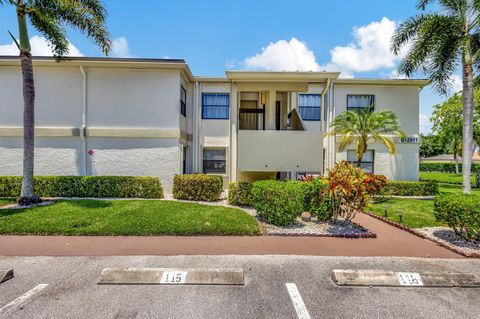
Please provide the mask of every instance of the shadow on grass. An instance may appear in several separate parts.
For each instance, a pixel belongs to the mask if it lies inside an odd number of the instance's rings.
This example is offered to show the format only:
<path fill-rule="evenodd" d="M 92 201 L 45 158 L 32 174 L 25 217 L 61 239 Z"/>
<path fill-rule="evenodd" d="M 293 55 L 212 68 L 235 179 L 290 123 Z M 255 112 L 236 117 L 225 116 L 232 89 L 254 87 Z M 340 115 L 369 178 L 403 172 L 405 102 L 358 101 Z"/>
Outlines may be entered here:
<path fill-rule="evenodd" d="M 111 207 L 112 205 L 112 201 L 101 200 L 83 199 L 85 200 L 79 199 L 81 200 L 61 200 L 56 203 L 65 203 L 69 205 L 78 207 L 79 208 L 86 208 L 84 209 L 91 208 L 104 208 Z"/>

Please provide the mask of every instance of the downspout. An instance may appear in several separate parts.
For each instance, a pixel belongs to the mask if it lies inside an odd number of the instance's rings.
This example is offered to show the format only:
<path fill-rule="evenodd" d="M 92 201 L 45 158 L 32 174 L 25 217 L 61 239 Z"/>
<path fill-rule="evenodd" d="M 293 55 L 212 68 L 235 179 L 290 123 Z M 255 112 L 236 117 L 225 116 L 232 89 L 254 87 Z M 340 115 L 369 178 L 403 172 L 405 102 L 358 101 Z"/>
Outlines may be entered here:
<path fill-rule="evenodd" d="M 194 132 L 194 136 L 193 141 L 194 145 L 193 150 L 193 171 L 194 173 L 198 173 L 198 150 L 199 136 L 200 132 L 198 120 L 198 93 L 199 85 L 198 81 L 195 81 L 194 86 L 194 103 L 193 114 Z"/>
<path fill-rule="evenodd" d="M 82 141 L 83 151 L 83 169 L 84 175 L 88 175 L 87 170 L 87 143 L 86 138 L 87 116 L 87 76 L 83 66 L 80 66 L 80 71 L 82 75 L 82 123 L 80 133 L 80 137 Z"/>

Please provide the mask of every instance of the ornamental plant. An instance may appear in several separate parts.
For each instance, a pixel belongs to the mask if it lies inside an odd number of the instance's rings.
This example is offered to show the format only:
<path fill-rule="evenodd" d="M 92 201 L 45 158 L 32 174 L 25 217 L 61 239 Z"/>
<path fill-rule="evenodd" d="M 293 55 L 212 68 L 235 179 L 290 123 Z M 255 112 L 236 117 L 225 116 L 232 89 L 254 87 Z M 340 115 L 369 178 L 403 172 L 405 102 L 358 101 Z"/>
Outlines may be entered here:
<path fill-rule="evenodd" d="M 332 217 L 335 223 L 340 217 L 348 221 L 352 220 L 355 216 L 357 212 L 362 210 L 371 200 L 371 195 L 370 191 L 374 188 L 371 184 L 377 184 L 372 182 L 375 179 L 371 179 L 359 168 L 346 161 L 338 162 L 333 169 L 329 170 L 328 175 L 329 184 L 328 187 L 328 193 L 331 201 Z M 367 180 L 369 181 L 367 185 Z"/>
<path fill-rule="evenodd" d="M 370 174 L 372 175 L 367 175 L 365 179 L 364 178 L 364 182 L 366 186 L 368 194 L 372 195 L 372 196 L 376 194 L 382 189 L 387 186 L 388 182 L 388 180 L 385 175 L 380 175 Z"/>

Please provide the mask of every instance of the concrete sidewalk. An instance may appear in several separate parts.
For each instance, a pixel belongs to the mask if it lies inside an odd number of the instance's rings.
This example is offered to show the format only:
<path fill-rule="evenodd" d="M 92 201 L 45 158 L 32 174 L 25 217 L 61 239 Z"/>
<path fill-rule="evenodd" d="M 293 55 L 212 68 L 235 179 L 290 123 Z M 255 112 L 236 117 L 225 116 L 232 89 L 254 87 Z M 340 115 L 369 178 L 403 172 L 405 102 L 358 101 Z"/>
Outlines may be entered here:
<path fill-rule="evenodd" d="M 359 214 L 355 221 L 378 235 L 376 239 L 355 239 L 300 237 L 274 237 L 268 236 L 246 237 L 122 237 L 109 236 L 93 237 L 45 236 L 0 236 L 0 255 L 7 256 L 95 256 L 138 255 L 162 255 L 166 256 L 177 255 L 295 255 L 340 256 L 392 256 L 446 258 L 464 258 L 453 252 L 421 238 L 387 224 L 364 214 Z"/>

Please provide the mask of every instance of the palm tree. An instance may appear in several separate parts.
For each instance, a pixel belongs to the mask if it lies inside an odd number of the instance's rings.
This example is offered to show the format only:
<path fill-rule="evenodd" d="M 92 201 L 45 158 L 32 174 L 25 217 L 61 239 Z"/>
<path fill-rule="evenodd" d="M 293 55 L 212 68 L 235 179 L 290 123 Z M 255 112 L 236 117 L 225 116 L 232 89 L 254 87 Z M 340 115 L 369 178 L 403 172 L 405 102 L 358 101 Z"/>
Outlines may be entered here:
<path fill-rule="evenodd" d="M 34 193 L 33 177 L 34 173 L 34 112 L 35 92 L 32 57 L 28 31 L 27 16 L 31 25 L 48 40 L 55 55 L 59 61 L 63 55 L 68 54 L 68 43 L 64 26 L 80 30 L 92 39 L 94 43 L 100 47 L 104 54 L 110 53 L 111 42 L 105 26 L 106 11 L 101 0 L 0 0 L 0 5 L 8 4 L 15 7 L 18 23 L 19 41 L 10 33 L 20 52 L 20 56 L 23 81 L 24 117 L 24 137 L 23 176 L 22 187 L 19 204 L 25 207 L 41 200 Z"/>
<path fill-rule="evenodd" d="M 393 138 L 396 136 L 402 138 L 406 135 L 401 131 L 399 122 L 394 112 L 389 110 L 378 111 L 374 112 L 372 107 L 359 110 L 349 111 L 344 111 L 333 120 L 330 126 L 331 130 L 328 135 L 340 136 L 339 150 L 344 151 L 350 144 L 356 144 L 356 156 L 357 166 L 360 167 L 364 155 L 367 150 L 369 142 L 375 142 L 385 145 L 388 151 L 392 154 L 396 154 L 396 147 Z"/>
<path fill-rule="evenodd" d="M 463 144 L 462 149 L 463 171 L 463 193 L 470 193 L 471 189 L 470 177 L 473 148 L 473 113 L 474 109 L 473 94 L 473 78 L 474 68 L 479 64 L 480 46 L 480 0 L 438 0 L 441 11 L 437 13 L 421 13 L 400 24 L 393 37 L 392 51 L 398 55 L 405 45 L 412 45 L 399 67 L 399 73 L 409 77 L 416 71 L 422 71 L 432 80 L 434 87 L 439 93 L 446 94 L 453 80 L 453 75 L 458 66 L 462 65 L 463 83 Z M 417 7 L 424 12 L 427 6 L 435 0 L 419 0 Z"/>

